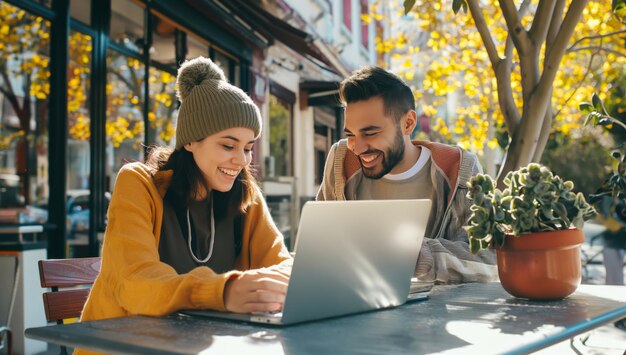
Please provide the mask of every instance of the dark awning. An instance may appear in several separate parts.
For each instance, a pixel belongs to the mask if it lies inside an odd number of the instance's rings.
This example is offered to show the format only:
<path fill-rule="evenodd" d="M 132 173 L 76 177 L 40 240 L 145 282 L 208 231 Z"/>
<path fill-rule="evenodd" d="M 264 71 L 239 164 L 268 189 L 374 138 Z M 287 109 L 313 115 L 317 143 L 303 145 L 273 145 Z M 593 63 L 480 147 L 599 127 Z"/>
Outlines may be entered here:
<path fill-rule="evenodd" d="M 285 44 L 296 52 L 310 57 L 326 66 L 334 72 L 339 72 L 328 58 L 313 43 L 313 36 L 306 32 L 296 28 L 268 12 L 253 1 L 247 0 L 184 0 L 212 21 L 237 30 L 242 36 L 261 48 L 266 48 L 277 40 Z"/>
<path fill-rule="evenodd" d="M 210 21 L 234 33 L 240 37 L 248 41 L 255 46 L 261 48 L 267 48 L 273 43 L 271 38 L 264 36 L 260 33 L 255 31 L 244 21 L 233 14 L 230 9 L 219 1 L 215 0 L 184 0 L 187 4 Z"/>
<path fill-rule="evenodd" d="M 301 103 L 305 103 L 309 106 L 325 106 L 338 107 L 342 106 L 339 97 L 339 82 L 335 81 L 306 80 L 301 82 L 300 83 L 299 87 L 302 97 L 306 97 L 306 100 L 301 99 Z"/>

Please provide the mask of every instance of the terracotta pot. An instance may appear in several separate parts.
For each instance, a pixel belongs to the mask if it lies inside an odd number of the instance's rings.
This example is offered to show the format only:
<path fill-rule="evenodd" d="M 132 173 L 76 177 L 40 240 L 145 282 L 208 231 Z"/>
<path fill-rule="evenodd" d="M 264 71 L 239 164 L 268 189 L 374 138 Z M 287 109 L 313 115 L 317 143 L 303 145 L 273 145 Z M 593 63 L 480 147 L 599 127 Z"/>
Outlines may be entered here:
<path fill-rule="evenodd" d="M 518 237 L 507 235 L 504 245 L 496 248 L 499 278 L 503 287 L 507 292 L 516 297 L 541 300 L 561 299 L 573 293 L 581 282 L 581 267 L 580 246 L 584 240 L 583 232 L 575 228 L 567 230 L 526 234 Z"/>

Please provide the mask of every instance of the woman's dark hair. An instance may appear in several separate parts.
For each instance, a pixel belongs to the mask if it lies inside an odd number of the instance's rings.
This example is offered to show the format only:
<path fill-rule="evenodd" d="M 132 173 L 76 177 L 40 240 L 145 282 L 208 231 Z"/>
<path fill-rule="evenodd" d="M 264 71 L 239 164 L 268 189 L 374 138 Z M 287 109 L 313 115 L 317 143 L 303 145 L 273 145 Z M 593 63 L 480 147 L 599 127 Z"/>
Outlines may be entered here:
<path fill-rule="evenodd" d="M 402 118 L 404 114 L 410 110 L 415 110 L 415 98 L 409 86 L 400 78 L 396 75 L 380 67 L 366 66 L 354 72 L 350 77 L 345 79 L 341 82 L 339 92 L 340 98 L 343 104 L 352 103 L 369 99 L 373 97 L 381 97 L 383 100 L 385 113 L 398 121 Z"/>
<path fill-rule="evenodd" d="M 208 192 L 208 185 L 193 157 L 192 153 L 182 147 L 176 150 L 165 147 L 153 147 L 149 152 L 146 164 L 154 169 L 159 171 L 172 170 L 173 174 L 166 196 L 173 199 L 173 203 L 178 206 L 187 207 L 189 203 L 201 194 L 202 188 Z M 246 210 L 258 197 L 258 186 L 249 166 L 245 166 L 237 177 L 231 189 L 227 192 L 213 191 L 215 218 L 222 218 L 228 210 L 234 210 L 243 215 Z"/>

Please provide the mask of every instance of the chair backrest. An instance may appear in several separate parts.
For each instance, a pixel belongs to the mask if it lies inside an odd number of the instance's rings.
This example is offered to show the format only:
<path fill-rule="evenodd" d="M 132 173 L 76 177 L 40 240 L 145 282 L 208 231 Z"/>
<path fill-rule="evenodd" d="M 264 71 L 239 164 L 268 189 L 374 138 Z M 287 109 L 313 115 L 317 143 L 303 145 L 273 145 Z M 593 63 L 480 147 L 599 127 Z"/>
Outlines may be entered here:
<path fill-rule="evenodd" d="M 78 288 L 67 290 L 60 290 L 64 288 L 88 285 L 92 285 L 100 271 L 101 257 L 95 257 L 93 258 L 56 259 L 42 260 L 39 261 L 39 270 L 41 286 L 45 288 L 51 288 L 52 292 L 47 292 L 43 294 L 43 299 L 45 310 L 45 314 L 48 321 L 55 321 L 61 325 L 64 319 L 80 317 L 83 308 L 88 296 L 90 288 Z"/>

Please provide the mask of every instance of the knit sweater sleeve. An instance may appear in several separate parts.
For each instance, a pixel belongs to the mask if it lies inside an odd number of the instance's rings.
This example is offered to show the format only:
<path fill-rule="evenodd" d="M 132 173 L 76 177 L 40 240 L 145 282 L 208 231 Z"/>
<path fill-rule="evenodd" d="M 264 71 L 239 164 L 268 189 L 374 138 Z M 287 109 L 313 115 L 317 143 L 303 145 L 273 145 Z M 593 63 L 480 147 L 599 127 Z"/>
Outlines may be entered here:
<path fill-rule="evenodd" d="M 244 248 L 246 244 L 246 240 L 249 240 L 249 269 L 255 269 L 272 266 L 286 262 L 291 262 L 291 257 L 285 245 L 283 236 L 276 226 L 271 216 L 265 200 L 261 196 L 260 190 L 258 196 L 254 204 L 249 207 L 246 213 L 243 235 L 244 235 Z"/>
<path fill-rule="evenodd" d="M 119 173 L 109 210 L 109 220 L 104 240 L 101 276 L 94 286 L 95 297 L 101 296 L 102 306 L 110 302 L 102 300 L 103 296 L 112 296 L 117 304 L 128 314 L 139 314 L 157 316 L 165 315 L 180 309 L 205 308 L 224 310 L 223 292 L 226 281 L 237 272 L 217 274 L 207 267 L 198 267 L 187 273 L 180 275 L 170 266 L 160 261 L 156 237 L 160 230 L 162 207 L 161 197 L 152 183 L 150 175 L 141 169 L 122 168 Z M 107 288 L 106 293 L 100 288 Z"/>
<path fill-rule="evenodd" d="M 471 203 L 466 196 L 467 192 L 466 184 L 470 177 L 482 172 L 482 168 L 474 155 L 464 151 L 464 162 L 459 175 L 459 185 L 451 203 L 450 213 L 444 226 L 443 233 L 437 238 L 425 238 L 416 267 L 416 276 L 422 280 L 440 283 L 481 282 L 498 281 L 495 254 L 492 249 L 482 250 L 476 254 L 470 252 L 467 234 L 464 227 L 469 217 Z"/>

